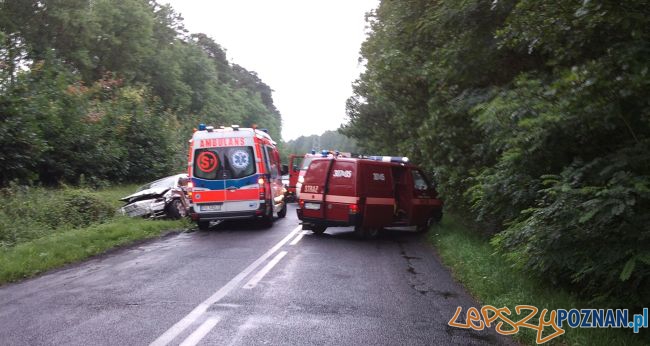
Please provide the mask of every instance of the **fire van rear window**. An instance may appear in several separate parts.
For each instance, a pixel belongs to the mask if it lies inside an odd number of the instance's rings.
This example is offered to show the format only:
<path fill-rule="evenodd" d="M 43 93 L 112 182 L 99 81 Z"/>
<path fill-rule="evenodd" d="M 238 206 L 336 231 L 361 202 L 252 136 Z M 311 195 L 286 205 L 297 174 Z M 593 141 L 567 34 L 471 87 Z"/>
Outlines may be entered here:
<path fill-rule="evenodd" d="M 247 177 L 256 173 L 253 147 L 249 146 L 239 146 L 235 147 L 224 147 L 199 149 L 195 151 L 195 159 L 193 168 L 194 176 L 198 178 L 210 180 L 239 179 Z"/>

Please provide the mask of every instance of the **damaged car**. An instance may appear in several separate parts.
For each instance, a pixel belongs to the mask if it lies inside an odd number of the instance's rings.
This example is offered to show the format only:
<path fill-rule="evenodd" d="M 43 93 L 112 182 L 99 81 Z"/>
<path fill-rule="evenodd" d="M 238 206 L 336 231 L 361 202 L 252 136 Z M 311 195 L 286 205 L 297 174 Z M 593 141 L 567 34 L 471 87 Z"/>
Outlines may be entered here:
<path fill-rule="evenodd" d="M 164 218 L 179 219 L 187 216 L 189 207 L 189 201 L 187 197 L 186 188 L 189 181 L 187 174 L 177 174 L 172 176 L 166 177 L 144 185 L 138 188 L 137 192 L 133 194 L 120 199 L 126 203 L 120 210 L 121 214 L 128 216 L 135 217 Z"/>

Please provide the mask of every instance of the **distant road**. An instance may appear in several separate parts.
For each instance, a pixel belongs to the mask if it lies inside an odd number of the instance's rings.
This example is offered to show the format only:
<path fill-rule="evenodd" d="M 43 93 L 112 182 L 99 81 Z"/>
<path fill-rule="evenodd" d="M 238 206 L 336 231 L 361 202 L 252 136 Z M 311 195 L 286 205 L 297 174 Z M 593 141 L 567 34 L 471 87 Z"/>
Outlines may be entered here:
<path fill-rule="evenodd" d="M 332 228 L 320 237 L 300 230 L 294 206 L 290 206 L 287 217 L 277 221 L 271 230 L 240 224 L 223 224 L 210 231 L 179 234 L 112 252 L 89 261 L 30 280 L 0 288 L 0 345 L 281 345 L 471 345 L 512 343 L 509 339 L 489 331 L 478 332 L 451 328 L 447 324 L 458 306 L 478 306 L 451 277 L 419 235 L 411 232 L 387 231 L 376 240 L 364 241 L 354 239 L 351 228 Z"/>

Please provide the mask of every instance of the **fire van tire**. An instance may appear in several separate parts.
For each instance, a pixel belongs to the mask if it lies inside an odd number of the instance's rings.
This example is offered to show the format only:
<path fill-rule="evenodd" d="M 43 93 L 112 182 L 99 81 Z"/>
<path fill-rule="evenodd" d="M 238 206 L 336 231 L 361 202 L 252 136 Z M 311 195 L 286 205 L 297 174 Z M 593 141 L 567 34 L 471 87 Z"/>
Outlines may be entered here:
<path fill-rule="evenodd" d="M 381 228 L 375 227 L 362 227 L 359 226 L 355 227 L 355 233 L 358 238 L 363 239 L 373 239 L 377 237 L 379 233 L 380 229 Z"/>
<path fill-rule="evenodd" d="M 327 227 L 323 225 L 314 225 L 311 230 L 315 234 L 320 235 L 324 233 Z"/>
<path fill-rule="evenodd" d="M 431 216 L 427 219 L 426 223 L 417 226 L 417 232 L 420 233 L 425 233 L 429 231 L 433 225 L 440 223 L 440 222 L 442 218 L 442 212 L 438 210 L 439 211 L 434 211 Z"/>
<path fill-rule="evenodd" d="M 280 218 L 284 218 L 286 216 L 287 212 L 287 207 L 286 200 L 283 204 L 282 208 L 277 214 L 279 219 Z"/>

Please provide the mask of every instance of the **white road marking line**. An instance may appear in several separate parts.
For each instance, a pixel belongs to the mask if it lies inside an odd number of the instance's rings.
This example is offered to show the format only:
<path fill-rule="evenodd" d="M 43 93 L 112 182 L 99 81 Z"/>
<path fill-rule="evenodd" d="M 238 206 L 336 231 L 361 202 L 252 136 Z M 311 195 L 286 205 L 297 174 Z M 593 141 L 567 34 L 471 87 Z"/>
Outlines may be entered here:
<path fill-rule="evenodd" d="M 295 245 L 301 240 L 305 233 L 304 232 L 300 232 L 290 243 L 290 245 Z"/>
<path fill-rule="evenodd" d="M 250 289 L 254 288 L 259 281 L 286 255 L 288 251 L 282 251 L 272 260 L 256 274 L 249 282 L 245 284 L 242 288 L 246 289 Z"/>
<path fill-rule="evenodd" d="M 179 346 L 195 346 L 220 322 L 221 318 L 219 317 L 212 317 L 207 319 L 204 323 L 185 339 Z"/>
<path fill-rule="evenodd" d="M 168 344 L 180 334 L 203 314 L 206 312 L 209 307 L 224 297 L 240 284 L 245 278 L 294 236 L 303 227 L 299 225 L 284 238 L 222 287 L 211 296 L 201 303 L 183 318 L 171 327 L 159 337 L 150 344 L 150 346 L 164 346 Z"/>

